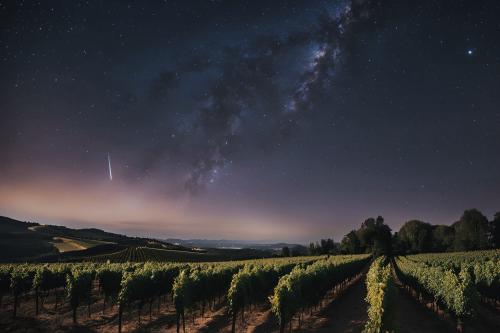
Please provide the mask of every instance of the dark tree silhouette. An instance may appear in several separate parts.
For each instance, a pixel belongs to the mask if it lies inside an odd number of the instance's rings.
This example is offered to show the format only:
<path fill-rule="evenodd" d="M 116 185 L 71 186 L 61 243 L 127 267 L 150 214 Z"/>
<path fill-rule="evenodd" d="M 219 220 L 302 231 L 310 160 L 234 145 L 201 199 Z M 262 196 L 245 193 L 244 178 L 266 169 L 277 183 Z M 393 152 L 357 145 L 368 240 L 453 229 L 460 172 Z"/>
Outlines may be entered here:
<path fill-rule="evenodd" d="M 410 253 L 429 252 L 432 248 L 432 226 L 428 223 L 423 222 L 418 220 L 410 220 L 403 225 L 400 229 L 397 236 L 397 240 L 399 243 L 399 247 L 403 252 Z"/>
<path fill-rule="evenodd" d="M 441 252 L 452 251 L 454 245 L 455 231 L 453 227 L 444 225 L 437 225 L 433 226 L 432 235 L 432 252 Z"/>
<path fill-rule="evenodd" d="M 362 251 L 366 253 L 372 253 L 376 256 L 382 254 L 390 254 L 392 251 L 392 235 L 390 227 L 385 224 L 383 217 L 379 216 L 378 215 L 377 219 L 372 218 L 366 219 L 356 233 L 360 241 Z"/>
<path fill-rule="evenodd" d="M 327 239 L 321 239 L 320 243 L 316 242 L 316 243 L 311 242 L 309 246 L 309 253 L 312 255 L 333 254 L 336 253 L 336 249 L 335 244 L 333 239 L 329 238 Z"/>
<path fill-rule="evenodd" d="M 488 234 L 488 220 L 478 209 L 471 209 L 465 211 L 460 220 L 454 223 L 453 227 L 455 230 L 454 246 L 455 250 L 463 251 L 472 250 L 484 249 L 489 247 Z"/>
<path fill-rule="evenodd" d="M 340 245 L 340 249 L 342 253 L 352 253 L 356 254 L 362 252 L 361 245 L 360 241 L 357 235 L 355 230 L 353 230 L 346 234 L 342 240 Z"/>
<path fill-rule="evenodd" d="M 284 246 L 282 249 L 282 256 L 285 257 L 290 257 L 290 250 L 288 246 Z"/>
<path fill-rule="evenodd" d="M 500 212 L 498 212 L 494 215 L 494 219 L 490 222 L 490 224 L 491 242 L 493 247 L 496 248 L 500 248 Z"/>

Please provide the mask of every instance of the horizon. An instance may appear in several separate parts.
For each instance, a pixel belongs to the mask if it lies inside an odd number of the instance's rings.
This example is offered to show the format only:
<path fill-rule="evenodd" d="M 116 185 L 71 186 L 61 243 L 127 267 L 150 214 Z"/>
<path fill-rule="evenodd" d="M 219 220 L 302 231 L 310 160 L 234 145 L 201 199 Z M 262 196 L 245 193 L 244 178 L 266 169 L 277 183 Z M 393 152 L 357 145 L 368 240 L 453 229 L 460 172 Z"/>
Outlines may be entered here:
<path fill-rule="evenodd" d="M 251 239 L 213 238 L 184 237 L 164 236 L 156 236 L 146 233 L 139 233 L 103 228 L 101 224 L 90 223 L 88 224 L 64 224 L 64 221 L 58 222 L 54 222 L 48 221 L 44 222 L 31 219 L 27 219 L 20 217 L 8 216 L 0 214 L 1 217 L 17 220 L 28 223 L 37 223 L 41 225 L 49 225 L 58 226 L 76 229 L 99 229 L 105 232 L 120 234 L 130 237 L 139 237 L 155 239 L 164 241 L 173 240 L 179 240 L 187 242 L 192 241 L 203 241 L 216 242 L 218 241 L 227 242 L 255 244 L 270 245 L 280 243 L 295 245 L 300 245 L 307 246 L 312 243 L 316 243 L 323 239 L 331 238 L 335 243 L 339 243 L 347 233 L 358 228 L 366 219 L 362 221 L 357 225 L 353 224 L 353 228 L 342 235 L 332 235 L 322 236 L 321 238 L 304 240 L 282 239 Z M 407 222 L 412 221 L 421 221 L 417 219 L 407 219 L 396 229 L 391 227 L 391 231 L 393 235 L 400 230 L 398 229 Z M 450 226 L 459 221 L 459 217 L 455 221 L 448 224 L 437 223 L 433 223 L 426 221 L 422 221 L 428 223 L 433 226 L 437 226 L 441 225 Z M 485 216 L 488 220 L 492 220 L 500 212 L 496 212 L 490 216 L 485 214 Z"/>
<path fill-rule="evenodd" d="M 466 209 L 476 208 L 489 218 L 500 210 L 500 94 L 500 34 L 494 12 L 478 2 L 458 7 L 454 1 L 406 3 L 373 0 L 238 2 L 225 1 L 189 2 L 180 1 L 139 3 L 118 1 L 78 3 L 12 3 L 0 5 L 2 49 L 0 87 L 0 214 L 21 220 L 78 228 L 93 227 L 111 232 L 154 238 L 267 241 L 305 244 L 330 236 L 337 242 L 368 218 L 382 216 L 394 233 L 407 221 L 415 219 L 434 224 L 452 225 Z"/>

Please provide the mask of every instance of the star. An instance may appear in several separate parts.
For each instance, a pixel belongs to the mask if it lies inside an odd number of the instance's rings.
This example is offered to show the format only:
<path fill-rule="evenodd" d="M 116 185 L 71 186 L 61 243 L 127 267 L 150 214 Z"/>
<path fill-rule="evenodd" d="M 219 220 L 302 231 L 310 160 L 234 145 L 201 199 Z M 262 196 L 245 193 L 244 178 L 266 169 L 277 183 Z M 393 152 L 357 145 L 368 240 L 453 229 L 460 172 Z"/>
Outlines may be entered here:
<path fill-rule="evenodd" d="M 467 52 L 468 55 L 473 55 L 474 51 L 472 49 L 468 49 Z"/>

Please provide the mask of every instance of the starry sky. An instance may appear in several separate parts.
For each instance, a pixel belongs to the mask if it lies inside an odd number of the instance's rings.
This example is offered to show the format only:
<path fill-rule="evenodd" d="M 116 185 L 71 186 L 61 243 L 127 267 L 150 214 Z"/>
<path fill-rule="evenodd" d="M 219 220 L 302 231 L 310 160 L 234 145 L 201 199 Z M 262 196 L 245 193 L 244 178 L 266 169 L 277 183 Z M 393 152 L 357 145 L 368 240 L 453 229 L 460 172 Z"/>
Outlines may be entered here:
<path fill-rule="evenodd" d="M 155 237 L 216 238 L 305 242 L 332 236 L 336 241 L 368 217 L 382 215 L 394 231 L 413 217 L 434 224 L 452 224 L 465 209 L 476 207 L 489 217 L 500 208 L 500 29 L 498 1 L 303 0 L 121 1 L 11 1 L 0 1 L 0 214 L 22 219 L 78 227 L 97 227 L 112 231 Z"/>

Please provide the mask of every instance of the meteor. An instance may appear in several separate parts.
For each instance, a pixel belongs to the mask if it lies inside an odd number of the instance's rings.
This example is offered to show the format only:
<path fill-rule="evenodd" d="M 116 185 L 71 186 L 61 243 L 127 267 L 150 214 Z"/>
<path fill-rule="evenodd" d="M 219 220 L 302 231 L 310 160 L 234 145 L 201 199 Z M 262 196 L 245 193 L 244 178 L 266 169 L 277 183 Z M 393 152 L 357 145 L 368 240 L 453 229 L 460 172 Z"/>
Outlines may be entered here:
<path fill-rule="evenodd" d="M 111 182 L 113 178 L 112 176 L 112 172 L 111 163 L 109 152 L 108 155 L 108 162 L 109 174 L 109 178 Z"/>

